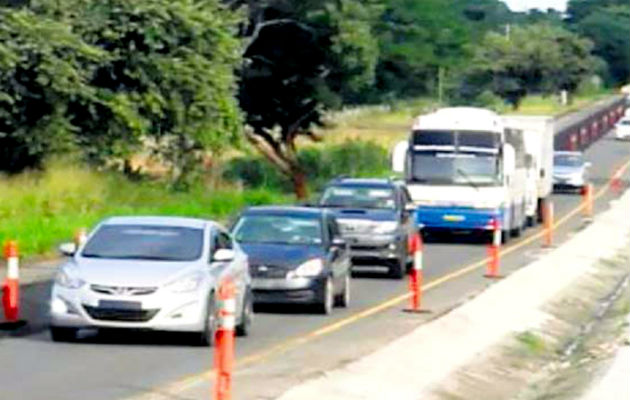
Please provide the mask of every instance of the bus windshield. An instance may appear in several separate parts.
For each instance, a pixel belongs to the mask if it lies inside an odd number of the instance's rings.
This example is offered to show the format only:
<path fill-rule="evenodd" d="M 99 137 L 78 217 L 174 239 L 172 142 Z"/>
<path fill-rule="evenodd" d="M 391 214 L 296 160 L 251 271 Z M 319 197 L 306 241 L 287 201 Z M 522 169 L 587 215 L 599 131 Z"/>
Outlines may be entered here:
<path fill-rule="evenodd" d="M 497 157 L 495 155 L 477 154 L 419 152 L 412 155 L 411 181 L 421 183 L 430 183 L 452 185 L 464 185 L 485 186 L 498 185 L 500 182 L 500 171 Z"/>

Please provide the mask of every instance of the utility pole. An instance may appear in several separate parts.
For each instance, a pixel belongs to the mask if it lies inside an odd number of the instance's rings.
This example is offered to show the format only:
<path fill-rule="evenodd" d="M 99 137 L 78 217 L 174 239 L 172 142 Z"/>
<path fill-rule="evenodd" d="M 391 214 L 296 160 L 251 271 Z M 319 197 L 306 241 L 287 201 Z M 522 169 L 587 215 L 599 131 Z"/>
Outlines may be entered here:
<path fill-rule="evenodd" d="M 440 66 L 439 68 L 438 66 L 438 103 L 441 104 L 443 103 L 444 95 L 444 85 L 445 71 L 444 67 Z"/>
<path fill-rule="evenodd" d="M 508 41 L 511 39 L 511 26 L 508 22 L 505 27 L 505 36 Z"/>

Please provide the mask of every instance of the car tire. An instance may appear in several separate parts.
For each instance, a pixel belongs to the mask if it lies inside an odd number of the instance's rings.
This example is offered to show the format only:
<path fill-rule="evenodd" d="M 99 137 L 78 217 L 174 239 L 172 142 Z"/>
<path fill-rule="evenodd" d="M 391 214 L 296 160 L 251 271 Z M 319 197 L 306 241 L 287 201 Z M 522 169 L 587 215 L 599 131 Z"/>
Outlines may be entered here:
<path fill-rule="evenodd" d="M 333 282 L 331 277 L 327 277 L 323 284 L 323 289 L 322 297 L 320 301 L 316 306 L 317 312 L 323 315 L 330 315 L 332 312 L 334 304 L 334 287 Z"/>
<path fill-rule="evenodd" d="M 402 260 L 398 259 L 391 262 L 389 266 L 389 276 L 394 279 L 398 279 L 399 280 L 404 278 L 406 270 L 406 264 L 407 266 L 406 260 Z"/>
<path fill-rule="evenodd" d="M 241 315 L 240 324 L 236 326 L 236 335 L 241 337 L 245 337 L 249 335 L 251 330 L 251 326 L 253 319 L 253 296 L 250 289 L 248 289 L 244 299 Z"/>
<path fill-rule="evenodd" d="M 49 328 L 52 341 L 57 342 L 71 342 L 77 339 L 77 335 L 78 329 L 74 328 L 60 327 L 54 327 L 52 326 Z"/>
<path fill-rule="evenodd" d="M 198 344 L 201 346 L 208 347 L 213 346 L 215 337 L 215 333 L 217 328 L 216 306 L 213 294 L 208 298 L 208 304 L 206 308 L 204 315 L 204 326 L 202 331 L 198 335 Z"/>
<path fill-rule="evenodd" d="M 342 293 L 336 297 L 335 302 L 335 306 L 343 308 L 349 307 L 351 295 L 351 280 L 349 272 L 344 279 L 344 287 Z"/>
<path fill-rule="evenodd" d="M 526 220 L 526 223 L 528 228 L 535 227 L 537 224 L 537 216 L 528 216 Z"/>

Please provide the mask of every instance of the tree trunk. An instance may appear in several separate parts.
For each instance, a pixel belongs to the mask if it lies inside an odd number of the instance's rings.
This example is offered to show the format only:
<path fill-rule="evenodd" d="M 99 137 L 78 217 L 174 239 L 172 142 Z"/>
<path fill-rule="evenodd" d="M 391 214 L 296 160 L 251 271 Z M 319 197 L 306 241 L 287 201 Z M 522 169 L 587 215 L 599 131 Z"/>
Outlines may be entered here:
<path fill-rule="evenodd" d="M 291 179 L 293 184 L 294 192 L 298 200 L 306 200 L 308 197 L 308 191 L 306 181 L 306 177 L 303 171 L 299 168 L 292 168 L 291 173 Z"/>

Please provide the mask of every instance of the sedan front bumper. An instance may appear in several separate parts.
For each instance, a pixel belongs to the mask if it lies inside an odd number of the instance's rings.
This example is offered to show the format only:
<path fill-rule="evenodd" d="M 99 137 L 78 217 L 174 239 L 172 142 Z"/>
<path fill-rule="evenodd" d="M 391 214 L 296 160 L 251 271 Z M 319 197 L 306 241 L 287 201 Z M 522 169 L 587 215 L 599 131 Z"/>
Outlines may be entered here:
<path fill-rule="evenodd" d="M 252 282 L 252 287 L 255 303 L 274 304 L 310 304 L 322 301 L 324 296 L 324 286 L 325 280 L 322 276 L 315 278 L 254 278 Z"/>
<path fill-rule="evenodd" d="M 153 294 L 137 296 L 120 296 L 99 294 L 94 292 L 86 285 L 79 289 L 69 289 L 55 285 L 53 287 L 50 306 L 51 326 L 56 327 L 81 328 L 103 328 L 190 332 L 199 332 L 203 330 L 208 297 L 201 291 L 177 294 L 158 290 Z"/>
<path fill-rule="evenodd" d="M 402 235 L 349 235 L 345 237 L 350 247 L 350 253 L 353 264 L 372 264 L 385 261 L 391 261 L 398 260 L 406 252 L 406 244 Z"/>
<path fill-rule="evenodd" d="M 585 186 L 586 182 L 583 176 L 553 176 L 553 186 L 558 189 L 569 189 L 574 188 L 572 189 L 577 189 L 581 188 Z"/>

